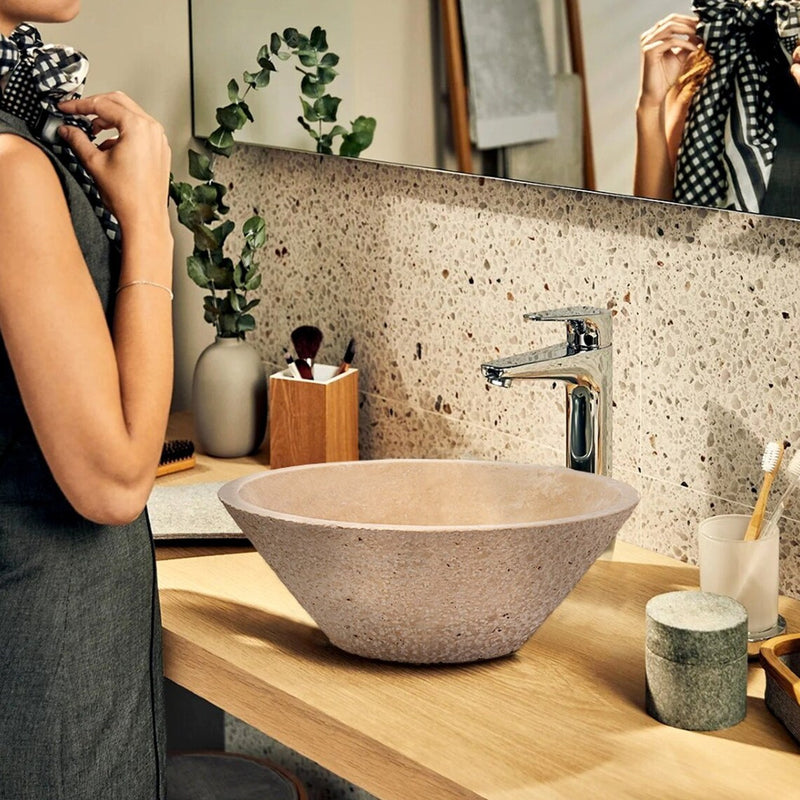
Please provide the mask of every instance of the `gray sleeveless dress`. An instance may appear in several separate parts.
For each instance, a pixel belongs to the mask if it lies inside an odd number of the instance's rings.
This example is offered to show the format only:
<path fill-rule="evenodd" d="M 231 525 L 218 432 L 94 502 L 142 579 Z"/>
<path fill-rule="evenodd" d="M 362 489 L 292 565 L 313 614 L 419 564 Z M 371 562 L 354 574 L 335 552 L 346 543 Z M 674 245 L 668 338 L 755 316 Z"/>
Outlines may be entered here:
<path fill-rule="evenodd" d="M 145 514 L 130 525 L 109 527 L 88 522 L 72 509 L 52 478 L 27 420 L 6 352 L 0 340 L 0 800 L 156 800 L 164 797 L 162 680 L 160 626 L 152 542 Z M 77 237 L 110 322 L 119 261 L 80 187 L 53 156 L 65 192 Z M 30 139 L 23 122 L 0 111 L 0 133 L 14 133 Z M 37 314 L 36 285 L 31 283 L 31 314 Z"/>

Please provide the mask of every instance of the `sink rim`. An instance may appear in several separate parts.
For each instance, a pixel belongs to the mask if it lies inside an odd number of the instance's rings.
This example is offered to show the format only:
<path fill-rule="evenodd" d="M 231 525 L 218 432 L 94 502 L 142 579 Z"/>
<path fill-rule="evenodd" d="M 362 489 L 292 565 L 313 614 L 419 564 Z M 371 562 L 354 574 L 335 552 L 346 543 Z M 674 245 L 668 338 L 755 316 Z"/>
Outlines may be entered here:
<path fill-rule="evenodd" d="M 217 494 L 222 503 L 243 512 L 292 523 L 327 528 L 376 532 L 392 531 L 425 533 L 482 532 L 497 530 L 533 529 L 564 525 L 614 515 L 635 507 L 640 500 L 640 494 L 635 488 L 624 482 L 608 476 L 580 472 L 561 466 L 534 464 L 506 461 L 492 461 L 476 459 L 462 459 L 388 458 L 352 461 L 326 462 L 287 467 L 276 470 L 264 469 L 227 482 L 220 487 Z M 619 492 L 615 500 L 602 510 L 550 519 L 513 522 L 458 524 L 449 525 L 427 524 L 384 523 L 325 519 L 320 517 L 282 512 L 259 506 L 240 497 L 239 492 L 244 485 L 269 475 L 322 470 L 345 466 L 352 470 L 370 469 L 369 464 L 417 464 L 421 462 L 432 465 L 441 464 L 480 464 L 492 468 L 510 466 L 523 469 L 532 468 L 553 473 L 572 472 L 580 480 L 603 483 Z"/>

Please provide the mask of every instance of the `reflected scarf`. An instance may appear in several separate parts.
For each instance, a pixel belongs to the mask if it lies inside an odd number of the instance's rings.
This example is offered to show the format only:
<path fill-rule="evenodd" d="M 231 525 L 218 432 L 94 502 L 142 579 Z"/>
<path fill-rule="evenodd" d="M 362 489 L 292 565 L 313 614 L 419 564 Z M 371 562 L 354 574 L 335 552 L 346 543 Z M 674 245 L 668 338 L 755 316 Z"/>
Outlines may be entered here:
<path fill-rule="evenodd" d="M 785 57 L 787 71 L 800 33 L 800 0 L 694 0 L 694 10 L 700 21 L 697 32 L 715 63 L 692 100 L 676 164 L 675 201 L 758 213 L 768 185 L 776 142 L 773 101 L 769 84 L 771 68 L 763 59 L 763 31 L 767 31 Z"/>
<path fill-rule="evenodd" d="M 68 170 L 73 174 L 88 198 L 108 237 L 116 243 L 120 240 L 120 225 L 103 203 L 94 181 L 75 155 L 65 144 L 56 131 L 62 123 L 79 127 L 92 137 L 92 124 L 86 117 L 66 115 L 58 110 L 58 102 L 81 96 L 88 70 L 88 61 L 84 55 L 70 47 L 58 45 L 44 45 L 37 30 L 27 23 L 22 23 L 7 37 L 0 35 L 0 80 L 6 79 L 5 87 L 0 90 L 0 108 L 24 121 L 35 138 L 46 144 Z"/>

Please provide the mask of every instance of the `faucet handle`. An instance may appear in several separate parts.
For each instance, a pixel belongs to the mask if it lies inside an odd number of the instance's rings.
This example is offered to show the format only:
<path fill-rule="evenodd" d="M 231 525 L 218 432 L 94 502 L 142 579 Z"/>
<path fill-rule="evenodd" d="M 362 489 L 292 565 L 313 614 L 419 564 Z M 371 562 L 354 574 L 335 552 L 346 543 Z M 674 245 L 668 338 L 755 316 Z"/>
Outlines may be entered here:
<path fill-rule="evenodd" d="M 610 347 L 612 342 L 612 318 L 610 310 L 587 306 L 570 307 L 536 312 L 525 313 L 524 318 L 531 321 L 562 321 L 566 323 L 566 332 L 568 349 L 572 352 L 594 350 Z"/>

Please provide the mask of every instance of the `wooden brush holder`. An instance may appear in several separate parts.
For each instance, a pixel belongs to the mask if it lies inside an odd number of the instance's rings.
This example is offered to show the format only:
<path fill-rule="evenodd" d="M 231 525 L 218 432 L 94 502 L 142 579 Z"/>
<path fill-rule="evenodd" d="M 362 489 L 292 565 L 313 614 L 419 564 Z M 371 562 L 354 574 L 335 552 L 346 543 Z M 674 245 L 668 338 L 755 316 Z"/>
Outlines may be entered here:
<path fill-rule="evenodd" d="M 290 368 L 269 377 L 269 416 L 270 468 L 274 469 L 303 464 L 358 460 L 358 369 L 351 369 L 337 375 L 338 366 L 314 364 L 314 381 L 294 377 Z"/>

